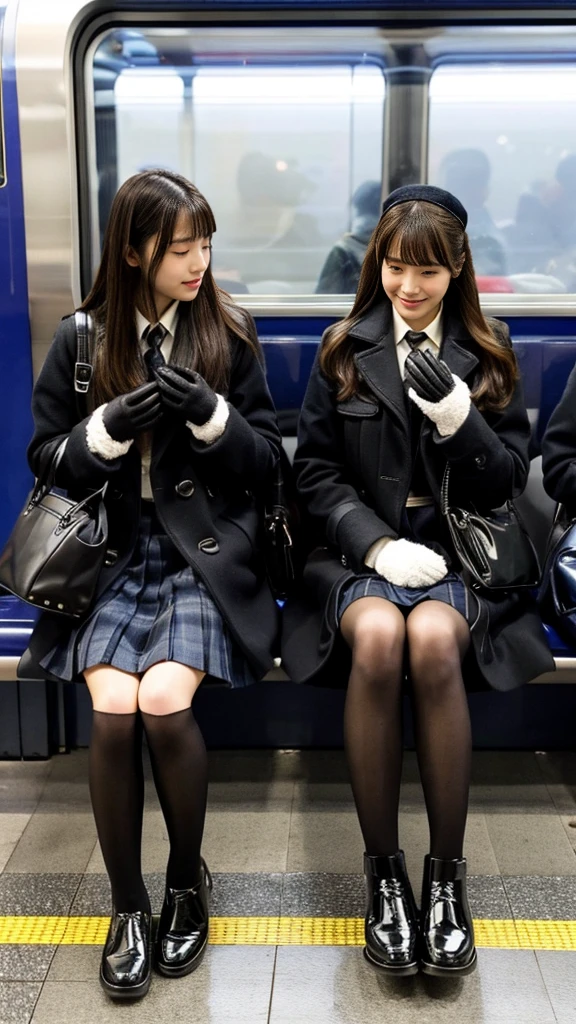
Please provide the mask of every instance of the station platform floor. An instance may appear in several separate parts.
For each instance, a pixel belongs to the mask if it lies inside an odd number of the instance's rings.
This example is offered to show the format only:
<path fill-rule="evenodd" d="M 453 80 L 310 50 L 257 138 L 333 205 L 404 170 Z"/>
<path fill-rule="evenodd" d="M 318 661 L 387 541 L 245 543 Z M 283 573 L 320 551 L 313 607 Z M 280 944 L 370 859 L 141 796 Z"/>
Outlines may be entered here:
<path fill-rule="evenodd" d="M 87 781 L 87 752 L 82 750 L 44 762 L 0 762 L 0 1024 L 107 1024 L 111 1022 L 214 1024 L 506 1024 L 576 1024 L 576 753 L 476 752 L 466 848 L 470 877 L 470 899 L 476 924 L 479 965 L 476 974 L 460 979 L 413 978 L 389 980 L 365 963 L 361 952 L 363 913 L 362 844 L 341 751 L 211 752 L 209 808 L 203 853 L 214 875 L 212 940 L 205 959 L 196 972 L 180 981 L 154 977 L 148 996 L 143 1001 L 121 1004 L 110 1002 L 98 985 L 99 960 L 109 912 L 109 891 L 90 809 Z M 406 755 L 401 805 L 401 837 L 416 892 L 427 847 L 427 828 L 414 754 Z M 143 864 L 155 910 L 159 910 L 169 842 L 151 782 L 147 783 Z"/>

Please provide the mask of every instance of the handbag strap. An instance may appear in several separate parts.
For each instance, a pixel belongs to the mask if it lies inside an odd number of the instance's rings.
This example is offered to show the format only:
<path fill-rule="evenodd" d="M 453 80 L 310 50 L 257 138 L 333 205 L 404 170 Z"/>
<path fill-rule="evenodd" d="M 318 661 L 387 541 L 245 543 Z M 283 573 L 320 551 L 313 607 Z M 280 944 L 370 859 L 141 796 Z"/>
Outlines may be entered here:
<path fill-rule="evenodd" d="M 57 470 L 64 453 L 67 443 L 67 437 L 59 445 L 50 461 L 43 468 L 37 480 L 32 494 L 30 497 L 29 506 L 35 504 L 42 499 L 53 487 Z"/>
<path fill-rule="evenodd" d="M 447 461 L 442 480 L 440 500 L 441 511 L 444 516 L 447 516 L 448 512 L 449 504 L 448 492 L 449 486 L 449 474 L 450 466 Z"/>
<path fill-rule="evenodd" d="M 86 395 L 89 389 L 93 372 L 91 361 L 91 344 L 93 336 L 93 321 L 89 314 L 81 310 L 77 310 L 74 315 L 76 328 L 77 349 L 74 376 L 74 390 L 79 395 Z"/>

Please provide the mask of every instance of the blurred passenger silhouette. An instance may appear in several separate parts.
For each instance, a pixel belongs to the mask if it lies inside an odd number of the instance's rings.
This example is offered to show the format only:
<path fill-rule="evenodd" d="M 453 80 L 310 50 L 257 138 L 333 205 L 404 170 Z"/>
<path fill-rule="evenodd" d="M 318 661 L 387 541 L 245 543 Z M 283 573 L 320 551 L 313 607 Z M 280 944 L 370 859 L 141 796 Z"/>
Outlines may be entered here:
<path fill-rule="evenodd" d="M 556 168 L 553 182 L 533 181 L 528 190 L 519 197 L 514 224 L 510 229 L 512 268 L 515 273 L 527 272 L 551 275 L 563 281 L 568 290 L 573 290 L 576 274 L 576 153 L 570 153 L 561 159 Z"/>
<path fill-rule="evenodd" d="M 248 227 L 248 238 L 257 244 L 286 248 L 312 244 L 318 240 L 318 230 L 315 218 L 308 214 L 299 212 L 297 208 L 306 202 L 317 186 L 299 169 L 297 161 L 292 159 L 278 159 L 258 151 L 250 151 L 243 156 L 238 166 L 237 185 L 243 214 Z"/>
<path fill-rule="evenodd" d="M 227 219 L 228 237 L 238 259 L 237 275 L 253 293 L 279 294 L 312 291 L 318 272 L 319 257 L 318 250 L 322 241 L 315 216 L 303 209 L 317 188 L 316 183 L 302 171 L 297 160 L 286 156 L 271 156 L 255 149 L 244 154 L 237 165 L 236 180 L 239 200 L 236 215 Z"/>
<path fill-rule="evenodd" d="M 356 292 L 361 268 L 368 242 L 380 217 L 381 195 L 381 184 L 376 181 L 365 181 L 355 190 L 351 202 L 353 215 L 351 230 L 347 232 L 338 240 L 330 251 L 322 268 L 316 289 L 316 294 L 350 294 Z"/>
<path fill-rule="evenodd" d="M 482 150 L 474 148 L 464 148 L 451 151 L 445 156 L 440 165 L 440 185 L 458 197 L 468 212 L 468 223 L 467 228 L 476 274 L 486 276 L 504 276 L 507 272 L 507 265 L 504 235 L 496 225 L 486 205 L 490 187 L 491 166 L 488 158 Z"/>

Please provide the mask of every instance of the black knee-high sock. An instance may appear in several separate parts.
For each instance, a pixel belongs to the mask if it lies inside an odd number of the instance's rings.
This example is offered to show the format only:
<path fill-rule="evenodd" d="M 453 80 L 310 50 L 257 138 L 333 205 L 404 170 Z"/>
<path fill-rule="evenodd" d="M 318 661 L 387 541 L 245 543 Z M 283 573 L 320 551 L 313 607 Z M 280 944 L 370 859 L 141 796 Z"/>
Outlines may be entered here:
<path fill-rule="evenodd" d="M 89 761 L 89 780 L 91 799 L 100 845 L 111 885 L 113 906 L 117 912 L 150 911 L 150 903 L 141 873 L 141 844 L 144 790 L 142 758 L 142 728 L 139 714 L 111 714 L 94 710 Z"/>
<path fill-rule="evenodd" d="M 191 708 L 165 715 L 141 713 L 149 747 L 154 778 L 170 841 L 170 853 L 167 870 L 167 886 L 177 889 L 191 888 L 198 881 L 200 869 L 200 852 L 205 818 L 207 791 L 207 759 L 204 741 Z"/>

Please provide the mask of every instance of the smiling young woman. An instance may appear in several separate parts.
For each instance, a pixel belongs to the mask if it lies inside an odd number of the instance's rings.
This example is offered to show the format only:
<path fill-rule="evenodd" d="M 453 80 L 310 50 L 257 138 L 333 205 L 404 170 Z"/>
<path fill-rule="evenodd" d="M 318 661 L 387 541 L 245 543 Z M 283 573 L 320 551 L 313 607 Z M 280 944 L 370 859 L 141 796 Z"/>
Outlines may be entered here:
<path fill-rule="evenodd" d="M 192 700 L 206 674 L 236 688 L 256 681 L 272 666 L 278 612 L 264 573 L 258 544 L 259 524 L 254 494 L 272 477 L 281 442 L 253 322 L 213 281 L 210 266 L 211 237 L 216 227 L 210 205 L 189 181 L 168 171 L 146 171 L 127 180 L 114 198 L 96 281 L 82 308 L 93 316 L 96 332 L 88 415 L 79 415 L 74 395 L 75 318 L 63 319 L 32 396 L 35 430 L 28 454 L 35 474 L 66 439 L 55 483 L 80 496 L 109 482 L 106 494 L 110 546 L 117 558 L 102 571 L 96 603 L 79 625 L 42 617 L 32 638 L 30 652 L 43 669 L 62 680 L 86 679 L 94 709 L 90 756 L 90 790 L 99 839 L 112 890 L 113 915 L 102 959 L 99 981 L 111 998 L 137 998 L 149 991 L 152 958 L 150 902 L 140 870 L 143 803 L 142 730 L 146 733 L 156 785 L 170 841 L 165 897 L 154 952 L 156 968 L 170 978 L 184 975 L 198 966 L 207 944 L 210 875 L 200 855 L 206 804 L 207 773 L 205 745 L 192 711 Z"/>
<path fill-rule="evenodd" d="M 307 560 L 301 592 L 284 608 L 283 661 L 295 681 L 347 687 L 344 726 L 348 764 L 366 851 L 364 863 L 367 885 L 366 958 L 391 974 L 464 974 L 474 969 L 476 958 L 472 922 L 466 896 L 466 864 L 463 854 L 471 759 L 471 732 L 463 668 L 465 660 L 467 685 L 510 689 L 554 667 L 532 597 L 522 592 L 481 593 L 468 587 L 440 510 L 441 483 L 449 464 L 451 495 L 457 505 L 472 502 L 480 511 L 495 508 L 521 491 L 527 480 L 529 427 L 516 361 L 505 325 L 486 321 L 481 312 L 466 231 L 466 212 L 454 195 L 430 186 L 408 186 L 391 193 L 366 251 L 354 307 L 348 317 L 325 331 L 303 405 L 295 463 L 298 488 L 320 543 Z M 416 745 L 430 829 L 430 853 L 425 859 L 421 914 L 417 911 L 398 838 L 398 813 L 402 755 L 402 696 L 406 674 L 414 713 Z"/>

